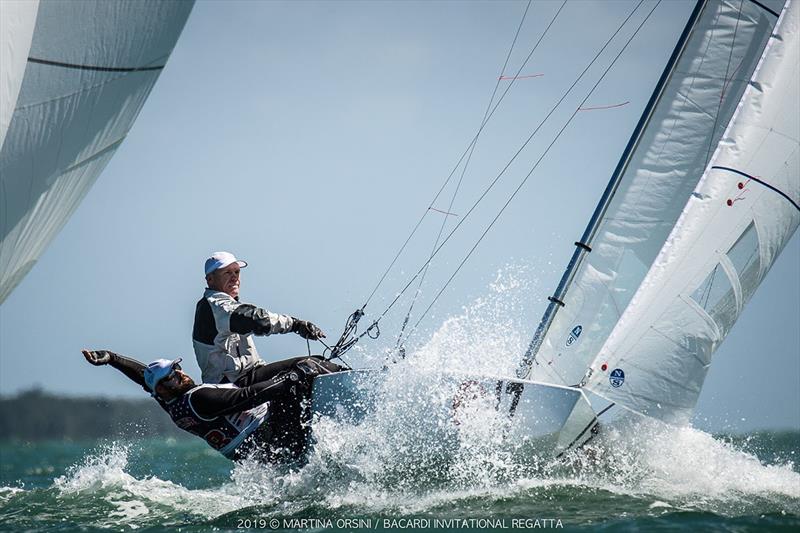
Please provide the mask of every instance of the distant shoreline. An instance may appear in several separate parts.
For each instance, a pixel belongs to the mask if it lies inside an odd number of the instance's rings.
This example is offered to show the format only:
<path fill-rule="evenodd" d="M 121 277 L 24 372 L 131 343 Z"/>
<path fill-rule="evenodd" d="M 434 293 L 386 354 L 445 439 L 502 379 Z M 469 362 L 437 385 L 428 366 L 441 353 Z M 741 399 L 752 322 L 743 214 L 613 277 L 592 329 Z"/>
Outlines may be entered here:
<path fill-rule="evenodd" d="M 0 436 L 0 441 L 39 441 L 57 439 L 79 440 L 103 438 L 164 436 L 186 438 L 191 437 L 176 427 L 165 412 L 151 399 L 113 399 L 102 397 L 73 397 L 50 393 L 39 389 L 31 389 L 12 396 L 0 396 L 0 427 L 4 428 Z"/>

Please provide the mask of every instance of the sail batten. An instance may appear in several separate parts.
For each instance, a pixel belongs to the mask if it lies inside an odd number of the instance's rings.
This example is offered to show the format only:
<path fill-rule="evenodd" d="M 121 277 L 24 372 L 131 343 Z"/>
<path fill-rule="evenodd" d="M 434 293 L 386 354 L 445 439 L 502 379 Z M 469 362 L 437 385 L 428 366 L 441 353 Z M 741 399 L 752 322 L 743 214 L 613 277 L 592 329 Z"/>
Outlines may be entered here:
<path fill-rule="evenodd" d="M 711 167 L 714 170 L 723 170 L 734 173 L 760 184 L 766 187 L 784 198 L 800 211 L 800 205 L 788 195 L 788 194 L 764 180 L 746 173 L 740 170 L 723 166 L 716 165 Z"/>
<path fill-rule="evenodd" d="M 159 70 L 163 69 L 165 65 L 130 67 L 117 67 L 93 65 L 88 65 L 68 63 L 32 57 L 28 57 L 28 62 L 57 67 L 81 70 L 89 70 L 103 72 L 135 72 L 155 70 Z"/>

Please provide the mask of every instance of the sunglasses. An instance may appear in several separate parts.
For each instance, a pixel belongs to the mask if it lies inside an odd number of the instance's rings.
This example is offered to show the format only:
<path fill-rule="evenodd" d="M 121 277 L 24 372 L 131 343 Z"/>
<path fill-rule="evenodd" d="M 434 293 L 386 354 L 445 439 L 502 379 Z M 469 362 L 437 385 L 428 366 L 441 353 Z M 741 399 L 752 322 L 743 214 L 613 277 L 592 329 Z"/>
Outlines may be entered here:
<path fill-rule="evenodd" d="M 174 380 L 177 375 L 176 371 L 182 370 L 182 369 L 179 363 L 174 364 L 170 373 L 158 382 L 158 385 L 165 384 Z"/>

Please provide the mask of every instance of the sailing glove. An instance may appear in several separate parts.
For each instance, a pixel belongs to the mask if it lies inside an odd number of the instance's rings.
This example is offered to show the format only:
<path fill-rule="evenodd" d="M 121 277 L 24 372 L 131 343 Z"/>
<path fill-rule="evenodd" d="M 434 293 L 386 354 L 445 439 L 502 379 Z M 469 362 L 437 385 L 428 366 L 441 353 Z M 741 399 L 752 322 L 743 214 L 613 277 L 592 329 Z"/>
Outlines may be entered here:
<path fill-rule="evenodd" d="M 91 364 L 95 366 L 101 366 L 109 364 L 112 360 L 113 352 L 105 350 L 97 350 L 93 351 L 87 350 L 82 350 L 82 353 L 87 361 Z"/>
<path fill-rule="evenodd" d="M 325 335 L 319 327 L 310 322 L 294 318 L 293 321 L 292 332 L 296 333 L 305 339 L 314 340 L 325 337 Z"/>

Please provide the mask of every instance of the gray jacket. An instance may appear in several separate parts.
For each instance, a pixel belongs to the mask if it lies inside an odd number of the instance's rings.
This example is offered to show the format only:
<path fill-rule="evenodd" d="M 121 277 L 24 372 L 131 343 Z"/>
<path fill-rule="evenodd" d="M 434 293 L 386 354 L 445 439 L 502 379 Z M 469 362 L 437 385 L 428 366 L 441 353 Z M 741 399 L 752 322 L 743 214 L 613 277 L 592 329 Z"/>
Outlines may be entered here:
<path fill-rule="evenodd" d="M 253 341 L 253 335 L 266 335 L 291 332 L 295 320 L 290 316 L 274 313 L 247 303 L 242 303 L 225 293 L 206 288 L 203 297 L 197 303 L 193 331 L 193 345 L 198 364 L 202 372 L 202 382 L 214 384 L 222 382 L 224 378 L 233 383 L 256 366 L 263 364 Z"/>

